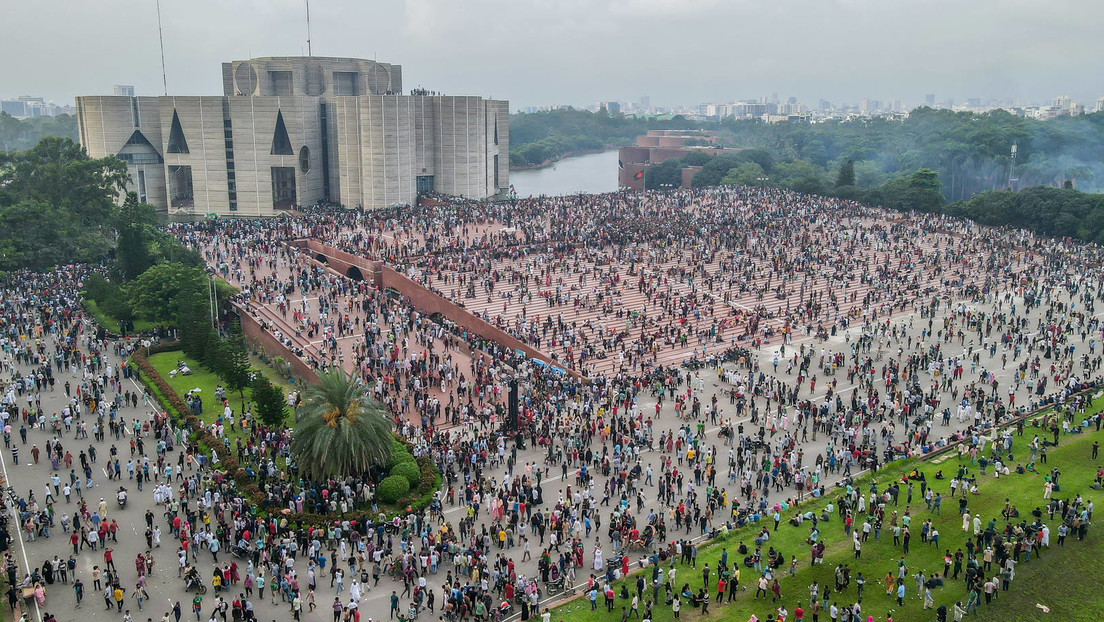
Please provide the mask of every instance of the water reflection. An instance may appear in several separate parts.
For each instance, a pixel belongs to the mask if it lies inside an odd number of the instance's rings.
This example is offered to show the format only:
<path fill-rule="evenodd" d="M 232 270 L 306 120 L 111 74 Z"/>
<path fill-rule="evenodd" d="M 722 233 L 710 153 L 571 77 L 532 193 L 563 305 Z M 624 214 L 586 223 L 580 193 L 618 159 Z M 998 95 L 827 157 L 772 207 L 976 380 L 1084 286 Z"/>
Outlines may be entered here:
<path fill-rule="evenodd" d="M 616 150 L 606 152 L 567 158 L 542 169 L 511 171 L 510 180 L 519 197 L 572 194 L 581 192 L 592 193 L 601 193 L 617 191 L 618 163 L 618 154 Z"/>

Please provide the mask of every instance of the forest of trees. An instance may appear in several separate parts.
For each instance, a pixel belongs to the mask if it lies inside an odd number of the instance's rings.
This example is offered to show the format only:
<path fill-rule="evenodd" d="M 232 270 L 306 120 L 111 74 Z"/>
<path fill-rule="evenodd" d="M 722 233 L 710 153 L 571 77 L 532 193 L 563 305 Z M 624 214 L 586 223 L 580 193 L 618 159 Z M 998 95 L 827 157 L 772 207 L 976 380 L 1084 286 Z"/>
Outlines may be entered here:
<path fill-rule="evenodd" d="M 6 113 L 0 111 L 0 152 L 26 150 L 37 144 L 42 137 L 53 136 L 70 139 L 74 142 L 78 140 L 78 134 L 75 116 L 64 114 L 53 117 L 36 117 L 22 120 L 17 119 Z"/>
<path fill-rule="evenodd" d="M 698 126 L 682 117 L 665 120 L 627 118 L 621 114 L 611 115 L 603 111 L 596 113 L 568 108 L 544 112 L 511 114 L 510 119 L 509 137 L 510 143 L 510 165 L 514 167 L 534 166 L 576 151 L 597 150 L 612 146 L 630 145 L 636 137 L 644 134 L 650 129 L 686 129 Z"/>
<path fill-rule="evenodd" d="M 680 118 L 669 121 L 646 120 L 571 109 L 511 116 L 511 165 L 535 164 L 573 150 L 598 148 L 603 144 L 626 144 L 649 129 L 701 128 L 717 131 L 724 146 L 765 152 L 770 159 L 762 174 L 748 165 L 740 174 L 744 178 L 768 178 L 771 185 L 797 187 L 808 192 L 833 187 L 840 169 L 849 162 L 854 175 L 849 185 L 861 189 L 877 189 L 892 181 L 926 168 L 938 174 L 943 198 L 950 202 L 966 200 L 983 191 L 1036 186 L 1070 186 L 1090 193 L 1104 189 L 1104 113 L 1039 121 L 998 110 L 982 114 L 918 108 L 905 119 L 871 118 L 816 123 L 788 122 L 769 124 L 752 118 L 699 123 Z M 1014 171 L 1011 160 L 1012 144 L 1018 146 Z"/>
<path fill-rule="evenodd" d="M 725 146 L 765 149 L 779 162 L 803 161 L 813 167 L 807 172 L 828 183 L 847 160 L 853 162 L 856 186 L 866 188 L 878 187 L 893 178 L 908 175 L 924 167 L 937 172 L 942 183 L 942 193 L 949 202 L 967 199 L 982 191 L 1007 189 L 1010 185 L 1015 188 L 1034 186 L 1063 186 L 1067 180 L 1076 189 L 1092 192 L 1104 189 L 1104 114 L 1064 116 L 1044 121 L 1014 115 L 1001 109 L 982 114 L 918 108 L 902 120 L 875 118 L 809 124 L 794 122 L 770 124 L 755 120 L 728 120 L 718 126 Z M 1011 167 L 1011 148 L 1017 146 L 1015 169 Z"/>

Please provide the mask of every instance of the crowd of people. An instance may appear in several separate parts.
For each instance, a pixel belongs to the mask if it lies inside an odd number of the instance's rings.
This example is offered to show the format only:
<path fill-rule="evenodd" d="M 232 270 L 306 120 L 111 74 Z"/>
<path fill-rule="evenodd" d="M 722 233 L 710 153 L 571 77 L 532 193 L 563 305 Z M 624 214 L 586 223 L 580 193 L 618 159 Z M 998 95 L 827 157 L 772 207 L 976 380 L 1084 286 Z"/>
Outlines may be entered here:
<path fill-rule="evenodd" d="M 4 277 L 5 441 L 15 465 L 29 455 L 50 465 L 50 476 L 16 496 L 24 541 L 55 536 L 58 522 L 73 552 L 24 569 L 11 585 L 30 589 L 71 581 L 79 603 L 86 588 L 102 593 L 107 608 L 142 607 L 148 574 L 177 567 L 181 585 L 215 589 L 213 597 L 195 594 L 190 608 L 198 620 L 210 610 L 252 620 L 267 597 L 297 617 L 318 607 L 353 620 L 382 579 L 391 616 L 408 618 L 426 609 L 452 622 L 519 609 L 524 619 L 536 614 L 549 590 L 583 581 L 593 607 L 601 593 L 611 607 L 609 580 L 630 572 L 630 555 L 692 563 L 702 537 L 758 521 L 781 521 L 790 507 L 841 482 L 847 493 L 837 506 L 850 532 L 903 529 L 907 548 L 909 524 L 877 499 L 902 494 L 899 485 L 863 493 L 848 484 L 857 472 L 965 439 L 974 460 L 996 424 L 1043 403 L 1068 401 L 1099 375 L 1101 327 L 1093 308 L 1101 298 L 1099 249 L 929 215 L 890 215 L 846 202 L 762 189 L 725 189 L 549 198 L 499 204 L 465 201 L 368 213 L 319 208 L 294 219 L 195 223 L 170 227 L 183 242 L 201 251 L 212 269 L 241 290 L 236 302 L 292 354 L 316 369 L 340 367 L 354 374 L 395 417 L 396 432 L 439 467 L 445 483 L 432 504 L 402 516 L 348 520 L 351 509 L 376 510 L 371 477 L 305 483 L 281 468 L 293 434 L 242 415 L 234 450 L 263 493 L 265 506 L 254 509 L 191 435 L 128 380 L 133 372 L 123 361 L 135 342 L 111 338 L 80 311 L 80 270 Z M 389 264 L 555 358 L 563 369 L 540 364 L 505 346 L 414 308 L 408 299 L 335 272 L 289 242 L 306 237 Z M 159 508 L 138 525 L 147 543 L 130 572 L 113 564 L 115 489 L 133 483 Z M 716 571 L 729 586 L 746 556 L 765 597 L 792 562 L 758 544 Z M 634 608 L 708 602 L 708 587 L 687 592 L 653 562 L 650 601 L 638 588 Z M 997 564 L 1044 531 L 1032 522 L 1015 533 L 978 532 Z M 506 398 L 511 380 L 523 386 L 517 422 L 510 416 Z M 1053 508 L 1064 519 L 1092 506 L 1071 500 Z M 78 577 L 77 559 L 97 555 L 92 573 Z M 178 551 L 174 562 L 154 563 L 161 544 Z M 296 518 L 305 512 L 336 517 L 323 525 Z M 1055 428 L 1076 426 L 1077 403 Z M 947 498 L 972 485 L 961 472 Z M 97 503 L 88 491 L 95 486 L 114 490 Z M 824 541 L 809 544 L 814 560 Z"/>

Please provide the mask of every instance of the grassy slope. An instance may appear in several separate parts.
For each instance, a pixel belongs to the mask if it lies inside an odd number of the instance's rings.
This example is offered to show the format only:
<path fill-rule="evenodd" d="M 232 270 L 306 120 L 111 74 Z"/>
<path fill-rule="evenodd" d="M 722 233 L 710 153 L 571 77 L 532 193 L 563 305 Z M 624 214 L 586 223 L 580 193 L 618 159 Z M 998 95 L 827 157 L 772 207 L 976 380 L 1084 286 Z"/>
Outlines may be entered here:
<path fill-rule="evenodd" d="M 249 361 L 257 372 L 258 371 L 267 378 L 275 385 L 281 388 L 286 393 L 293 388 L 293 384 L 254 354 L 249 354 Z"/>
<path fill-rule="evenodd" d="M 190 389 L 199 388 L 204 407 L 200 418 L 207 423 L 216 421 L 223 408 L 215 396 L 215 388 L 222 383 L 219 378 L 196 361 L 178 351 L 157 353 L 149 357 L 150 362 L 182 398 Z M 175 369 L 179 360 L 183 360 L 193 373 L 188 376 L 177 375 L 174 379 L 169 376 L 169 372 Z M 228 393 L 228 399 L 237 416 L 242 410 L 241 399 L 237 393 Z M 248 387 L 244 392 L 246 403 L 252 400 L 252 391 Z M 238 433 L 227 429 L 226 434 L 235 439 Z"/>
<path fill-rule="evenodd" d="M 885 594 L 883 579 L 887 571 L 894 571 L 903 551 L 892 544 L 892 531 L 883 527 L 880 543 L 870 539 L 863 546 L 862 559 L 856 560 L 837 514 L 820 529 L 827 545 L 824 565 L 808 567 L 807 524 L 794 528 L 787 523 L 790 511 L 769 543 L 789 557 L 796 554 L 799 564 L 796 577 L 789 577 L 788 564 L 778 572 L 785 604 L 791 616 L 798 600 L 809 611 L 808 586 L 814 581 L 834 586 L 833 571 L 838 563 L 851 564 L 852 584 L 844 594 L 833 594 L 833 599 L 842 607 L 856 600 L 854 578 L 861 571 L 867 582 L 863 600 L 863 619 L 870 615 L 881 621 L 891 612 L 895 620 L 935 620 L 934 612 L 922 610 L 912 577 L 906 580 L 906 601 L 903 608 Z M 1081 575 L 1053 571 L 1060 568 L 1091 573 L 1104 550 L 1104 544 L 1091 526 L 1085 543 L 1068 537 L 1065 548 L 1057 548 L 1057 521 L 1050 521 L 1052 546 L 1042 558 L 1019 564 L 1010 592 L 1002 593 L 995 607 L 979 606 L 980 620 L 1036 620 L 1043 614 L 1035 608 L 1036 601 L 1049 607 L 1054 620 L 1098 620 L 1104 618 L 1104 600 L 1097 596 L 1099 589 Z M 958 467 L 954 454 L 949 454 L 938 463 L 912 461 L 883 470 L 876 475 L 882 485 L 917 466 L 926 473 L 929 482 L 944 496 L 942 517 L 933 517 L 927 510 L 916 485 L 911 514 L 913 535 L 906 561 L 911 572 L 943 572 L 942 552 L 949 547 L 952 552 L 966 543 L 956 500 L 949 499 L 949 480 L 937 481 L 932 477 L 939 468 L 952 477 Z M 979 476 L 981 494 L 969 498 L 971 515 L 980 511 L 984 522 L 995 516 L 1001 529 L 1000 511 L 1007 496 L 1025 517 L 1042 501 L 1043 475 L 1028 473 L 994 480 L 991 466 L 987 476 Z M 1097 467 L 1088 460 L 1092 439 L 1103 439 L 1104 433 L 1062 438 L 1062 445 L 1048 454 L 1049 465 L 1061 468 L 1061 495 L 1072 499 L 1077 493 L 1098 502 L 1100 493 L 1088 489 Z M 747 620 L 753 614 L 763 621 L 774 610 L 768 601 L 753 601 L 755 570 L 741 567 L 741 585 L 752 586 L 732 603 L 720 606 L 713 602 L 716 590 L 716 574 L 710 580 L 711 605 L 706 619 Z M 679 567 L 675 589 L 688 582 L 695 593 L 702 584 L 701 567 L 706 562 L 715 569 L 722 545 L 730 549 L 729 560 L 740 557 L 734 553 L 740 540 L 753 546 L 757 525 L 724 536 L 723 541 L 699 553 L 698 568 Z M 553 611 L 556 622 L 617 622 L 624 602 L 619 599 L 612 614 L 604 612 L 599 598 L 599 611 L 591 613 L 588 604 L 578 599 Z M 966 588 L 961 578 L 932 591 L 937 604 L 951 605 L 960 598 L 965 602 Z M 940 535 L 940 549 L 920 543 L 920 529 L 925 518 L 933 518 Z M 1016 437 L 1012 452 L 1020 458 L 1027 458 L 1026 445 L 1035 429 L 1028 427 L 1024 437 Z M 654 609 L 654 622 L 666 622 L 673 618 L 670 607 L 659 603 Z M 903 487 L 899 507 L 887 506 L 886 527 L 893 509 L 905 514 L 905 493 Z M 701 618 L 699 611 L 683 603 L 683 617 Z M 685 537 L 685 533 L 668 532 L 668 540 Z M 802 508 L 823 508 L 827 499 Z M 869 475 L 858 486 L 869 491 Z M 840 494 L 831 492 L 826 496 L 835 503 Z M 582 570 L 580 581 L 589 576 Z"/>
<path fill-rule="evenodd" d="M 97 323 L 108 331 L 117 332 L 119 329 L 119 320 L 110 316 L 105 312 L 99 308 L 96 302 L 85 297 L 82 302 L 86 309 L 90 312 Z M 144 332 L 152 330 L 157 324 L 148 320 L 137 319 L 133 321 L 135 332 Z"/>

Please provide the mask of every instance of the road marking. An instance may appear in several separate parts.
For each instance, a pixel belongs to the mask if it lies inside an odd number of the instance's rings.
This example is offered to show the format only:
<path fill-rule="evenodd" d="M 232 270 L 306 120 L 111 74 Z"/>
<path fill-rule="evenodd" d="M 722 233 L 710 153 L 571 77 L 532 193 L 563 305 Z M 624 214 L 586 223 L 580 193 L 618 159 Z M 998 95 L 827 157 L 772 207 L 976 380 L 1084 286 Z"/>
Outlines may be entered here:
<path fill-rule="evenodd" d="M 24 560 L 24 568 L 29 573 L 31 569 L 27 555 L 25 545 L 22 525 L 15 507 L 6 489 L 0 493 L 5 495 L 5 506 L 11 514 L 17 527 L 16 532 L 16 538 L 19 543 L 22 556 Z M 0 468 L 3 472 L 5 484 L 10 488 L 11 486 L 6 467 L 6 461 L 3 457 L 3 451 L 0 451 Z M 42 613 L 37 601 L 37 599 L 32 599 L 34 603 L 37 617 L 39 622 L 42 622 Z"/>

